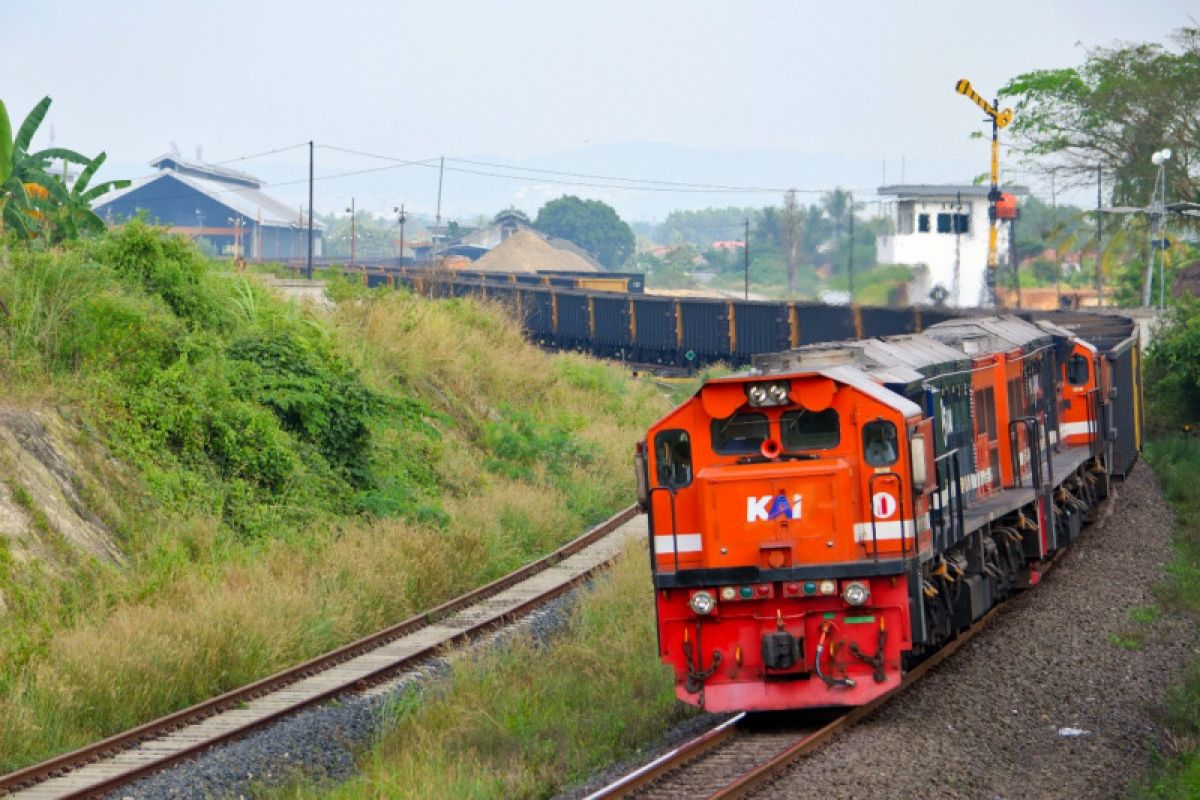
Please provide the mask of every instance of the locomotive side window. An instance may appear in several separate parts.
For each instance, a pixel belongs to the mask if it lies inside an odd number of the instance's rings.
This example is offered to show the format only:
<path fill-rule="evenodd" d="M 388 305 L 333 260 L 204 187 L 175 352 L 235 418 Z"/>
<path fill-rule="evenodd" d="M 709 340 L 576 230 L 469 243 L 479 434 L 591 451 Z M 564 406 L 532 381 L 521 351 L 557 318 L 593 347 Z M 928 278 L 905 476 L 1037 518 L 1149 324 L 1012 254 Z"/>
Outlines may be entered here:
<path fill-rule="evenodd" d="M 897 431 L 894 424 L 885 420 L 878 420 L 867 423 L 863 428 L 863 451 L 866 462 L 871 466 L 880 467 L 891 465 L 897 461 L 898 457 Z"/>
<path fill-rule="evenodd" d="M 1087 384 L 1089 375 L 1088 359 L 1082 355 L 1074 354 L 1068 359 L 1067 366 L 1067 380 L 1073 386 L 1081 386 Z"/>
<path fill-rule="evenodd" d="M 785 412 L 781 418 L 781 438 L 783 449 L 788 450 L 827 449 L 836 446 L 840 440 L 840 431 L 839 418 L 836 410 L 831 408 L 818 412 L 806 410 Z"/>
<path fill-rule="evenodd" d="M 740 454 L 757 453 L 763 443 L 769 436 L 769 424 L 766 416 L 758 413 L 739 413 L 727 418 L 713 420 L 711 428 L 713 450 L 720 454 Z"/>
<path fill-rule="evenodd" d="M 683 430 L 664 430 L 655 435 L 655 457 L 657 468 L 658 485 L 668 488 L 681 488 L 690 484 L 692 480 L 691 446 L 688 433 Z"/>

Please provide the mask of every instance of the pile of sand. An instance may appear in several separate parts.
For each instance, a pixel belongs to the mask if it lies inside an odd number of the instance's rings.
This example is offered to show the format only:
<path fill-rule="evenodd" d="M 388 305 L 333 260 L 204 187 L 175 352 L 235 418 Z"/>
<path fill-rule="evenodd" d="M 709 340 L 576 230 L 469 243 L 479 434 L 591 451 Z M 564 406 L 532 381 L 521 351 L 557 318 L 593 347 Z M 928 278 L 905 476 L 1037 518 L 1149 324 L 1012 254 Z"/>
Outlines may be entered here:
<path fill-rule="evenodd" d="M 584 272 L 597 272 L 602 271 L 596 264 L 584 257 L 568 250 L 556 246 L 531 230 L 518 230 L 473 263 L 472 269 L 487 271 L 525 273 L 549 270 Z"/>

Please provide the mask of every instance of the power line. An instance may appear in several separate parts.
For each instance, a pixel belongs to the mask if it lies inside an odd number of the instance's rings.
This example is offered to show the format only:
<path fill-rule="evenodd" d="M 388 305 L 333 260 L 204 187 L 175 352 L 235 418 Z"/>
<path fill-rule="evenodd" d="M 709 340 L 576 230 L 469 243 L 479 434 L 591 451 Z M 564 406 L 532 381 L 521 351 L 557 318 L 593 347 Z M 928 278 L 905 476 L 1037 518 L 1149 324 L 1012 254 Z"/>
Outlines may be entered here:
<path fill-rule="evenodd" d="M 785 192 L 791 190 L 768 187 L 751 187 L 731 185 L 697 183 L 593 174 L 519 166 L 452 157 L 448 157 L 448 160 L 460 163 L 525 172 L 600 180 L 615 181 L 670 187 L 676 187 L 703 190 L 757 193 L 768 193 Z M 808 189 L 795 189 L 797 193 L 820 194 L 826 190 Z"/>
<path fill-rule="evenodd" d="M 584 173 L 528 167 L 447 156 L 446 161 L 509 171 L 502 173 L 450 166 L 446 166 L 447 170 L 466 174 L 503 179 L 530 181 L 580 187 L 625 190 L 691 193 L 779 194 L 794 190 L 790 188 L 712 184 Z M 374 159 L 390 161 L 397 164 L 433 167 L 435 159 L 417 161 L 332 145 L 318 145 L 323 148 Z M 826 189 L 794 189 L 797 193 L 818 195 L 830 191 Z M 560 180 L 543 176 L 555 176 L 585 179 L 583 180 Z M 598 183 L 590 181 L 604 181 L 620 183 Z"/>
<path fill-rule="evenodd" d="M 220 166 L 276 154 L 307 146 L 309 142 L 302 142 L 296 144 L 262 152 L 217 162 L 210 162 L 215 166 Z"/>

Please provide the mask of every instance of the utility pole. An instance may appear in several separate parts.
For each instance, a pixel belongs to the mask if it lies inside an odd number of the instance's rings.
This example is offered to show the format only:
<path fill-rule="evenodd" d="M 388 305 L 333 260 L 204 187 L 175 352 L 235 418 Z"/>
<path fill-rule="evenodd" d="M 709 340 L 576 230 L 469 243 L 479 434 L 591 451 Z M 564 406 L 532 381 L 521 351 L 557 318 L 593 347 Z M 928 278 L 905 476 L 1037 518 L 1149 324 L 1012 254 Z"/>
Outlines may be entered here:
<path fill-rule="evenodd" d="M 1056 197 L 1056 170 L 1051 169 L 1052 211 L 1052 228 L 1054 232 L 1055 266 L 1056 309 L 1062 309 L 1061 274 L 1060 229 L 1059 231 Z"/>
<path fill-rule="evenodd" d="M 849 195 L 849 200 L 848 207 L 849 211 L 848 232 L 848 261 L 847 268 L 848 282 L 849 302 L 853 305 L 855 296 L 854 279 L 854 201 L 852 191 Z"/>
<path fill-rule="evenodd" d="M 444 169 L 444 155 L 440 159 L 438 188 L 437 201 L 435 223 L 432 243 L 433 265 L 436 269 L 437 263 L 437 233 L 440 227 L 441 217 L 441 209 Z"/>
<path fill-rule="evenodd" d="M 996 206 L 1001 197 L 1001 193 L 998 186 L 999 176 L 999 155 L 998 130 L 1008 125 L 1012 120 L 1013 113 L 1011 109 L 998 110 L 998 98 L 990 103 L 975 92 L 968 80 L 962 79 L 956 83 L 956 91 L 970 99 L 986 113 L 991 120 L 992 128 L 989 203 L 989 227 L 986 282 L 989 302 L 994 308 L 997 304 L 996 288 L 997 248 L 997 222 Z"/>
<path fill-rule="evenodd" d="M 307 279 L 312 281 L 313 275 L 313 202 L 314 160 L 314 143 L 310 139 L 309 146 L 309 208 L 308 225 L 307 248 Z"/>
<path fill-rule="evenodd" d="M 400 207 L 394 208 L 394 212 L 398 213 L 398 221 L 400 228 L 399 266 L 403 269 L 404 263 L 404 254 L 405 236 L 404 232 L 406 219 L 403 203 Z"/>
<path fill-rule="evenodd" d="M 1016 308 L 1021 310 L 1023 301 L 1020 280 L 1016 225 L 1020 214 L 1019 208 L 1010 221 L 1009 232 L 1009 255 L 1011 263 L 1016 303 Z"/>
<path fill-rule="evenodd" d="M 1096 277 L 1097 307 L 1103 307 L 1103 250 L 1102 227 L 1102 165 L 1098 164 L 1096 169 L 1097 185 L 1096 230 Z"/>
<path fill-rule="evenodd" d="M 352 195 L 352 200 L 351 207 L 346 209 L 351 215 L 351 245 L 350 266 L 353 267 L 356 261 L 356 212 L 355 199 Z"/>
<path fill-rule="evenodd" d="M 955 255 L 954 270 L 952 280 L 952 285 L 954 301 L 956 305 L 960 305 L 959 291 L 961 264 L 961 226 L 959 225 L 956 217 L 954 225 L 955 237 Z M 961 215 L 962 204 L 961 201 L 961 190 L 956 193 L 956 215 Z"/>
<path fill-rule="evenodd" d="M 749 220 L 747 216 L 744 223 L 744 299 L 748 301 L 749 289 L 749 259 L 750 251 L 749 228 Z"/>

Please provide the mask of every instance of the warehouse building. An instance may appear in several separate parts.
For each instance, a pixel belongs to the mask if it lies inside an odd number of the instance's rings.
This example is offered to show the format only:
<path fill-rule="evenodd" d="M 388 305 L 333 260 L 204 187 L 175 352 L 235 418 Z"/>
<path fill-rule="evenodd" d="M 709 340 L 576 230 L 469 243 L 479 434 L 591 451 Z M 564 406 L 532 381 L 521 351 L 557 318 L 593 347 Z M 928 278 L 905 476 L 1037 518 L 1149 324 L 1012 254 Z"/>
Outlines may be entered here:
<path fill-rule="evenodd" d="M 301 211 L 264 194 L 260 180 L 251 175 L 219 166 L 184 160 L 171 153 L 149 162 L 158 172 L 135 181 L 130 186 L 101 197 L 94 206 L 94 211 L 112 226 L 144 213 L 149 222 L 167 227 L 172 231 L 209 243 L 220 255 L 283 261 L 303 259 L 307 253 L 308 220 Z M 320 257 L 323 224 L 313 221 L 313 254 Z"/>

